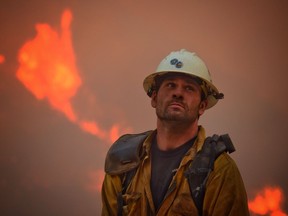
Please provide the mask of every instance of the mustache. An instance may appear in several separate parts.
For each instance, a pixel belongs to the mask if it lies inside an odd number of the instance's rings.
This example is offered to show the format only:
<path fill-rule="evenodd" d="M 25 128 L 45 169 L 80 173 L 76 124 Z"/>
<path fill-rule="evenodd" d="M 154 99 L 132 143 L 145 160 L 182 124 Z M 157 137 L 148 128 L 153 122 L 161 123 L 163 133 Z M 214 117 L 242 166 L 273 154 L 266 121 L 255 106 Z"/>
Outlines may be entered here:
<path fill-rule="evenodd" d="M 176 103 L 184 107 L 188 107 L 186 105 L 186 103 L 184 103 L 182 99 L 176 99 L 178 98 L 174 99 L 176 98 L 173 99 L 169 101 L 168 100 L 168 105 Z"/>

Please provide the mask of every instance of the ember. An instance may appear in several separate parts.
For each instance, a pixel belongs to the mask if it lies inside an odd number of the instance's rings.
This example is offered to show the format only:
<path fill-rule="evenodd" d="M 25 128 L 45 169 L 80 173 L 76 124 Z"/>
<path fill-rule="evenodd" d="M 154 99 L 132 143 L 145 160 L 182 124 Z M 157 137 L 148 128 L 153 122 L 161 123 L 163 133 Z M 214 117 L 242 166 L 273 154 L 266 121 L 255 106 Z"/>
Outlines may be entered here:
<path fill-rule="evenodd" d="M 5 61 L 5 56 L 0 54 L 0 64 L 3 64 Z"/>

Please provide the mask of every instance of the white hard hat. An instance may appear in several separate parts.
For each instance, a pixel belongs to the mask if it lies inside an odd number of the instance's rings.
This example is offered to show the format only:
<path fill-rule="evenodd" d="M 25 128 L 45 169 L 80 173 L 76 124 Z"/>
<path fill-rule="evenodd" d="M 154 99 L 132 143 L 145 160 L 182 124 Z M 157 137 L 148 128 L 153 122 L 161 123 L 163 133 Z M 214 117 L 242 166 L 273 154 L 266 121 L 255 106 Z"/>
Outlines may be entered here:
<path fill-rule="evenodd" d="M 205 92 L 207 99 L 208 103 L 206 109 L 208 109 L 215 105 L 218 101 L 218 100 L 223 98 L 224 96 L 221 92 L 220 94 L 218 90 L 212 83 L 211 76 L 203 60 L 198 57 L 194 52 L 192 53 L 183 49 L 179 51 L 173 51 L 166 57 L 161 61 L 155 73 L 150 74 L 144 79 L 143 86 L 147 94 L 151 97 L 153 90 L 155 90 L 155 76 L 162 75 L 171 72 L 182 73 L 190 75 L 198 78 L 202 81 L 201 88 Z"/>

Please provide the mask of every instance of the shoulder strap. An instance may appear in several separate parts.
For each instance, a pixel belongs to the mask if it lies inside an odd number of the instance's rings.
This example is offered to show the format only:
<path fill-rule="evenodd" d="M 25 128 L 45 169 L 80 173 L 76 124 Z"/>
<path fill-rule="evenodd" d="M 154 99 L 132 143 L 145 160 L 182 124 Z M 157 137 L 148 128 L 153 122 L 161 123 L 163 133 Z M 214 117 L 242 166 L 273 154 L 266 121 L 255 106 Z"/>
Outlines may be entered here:
<path fill-rule="evenodd" d="M 123 195 L 125 194 L 129 184 L 136 173 L 137 169 L 137 167 L 133 168 L 134 169 L 129 170 L 121 175 L 120 175 L 122 186 L 122 190 L 117 195 L 117 216 L 122 216 L 122 210 L 123 206 L 127 203 L 124 202 Z"/>
<path fill-rule="evenodd" d="M 235 151 L 233 144 L 228 134 L 225 134 L 220 136 L 216 135 L 206 138 L 202 148 L 196 155 L 194 159 L 188 169 L 186 170 L 185 175 L 189 183 L 191 195 L 193 199 L 198 210 L 200 216 L 202 215 L 203 202 L 206 188 L 205 187 L 210 173 L 214 167 L 214 162 L 221 153 L 226 152 L 231 153 Z"/>

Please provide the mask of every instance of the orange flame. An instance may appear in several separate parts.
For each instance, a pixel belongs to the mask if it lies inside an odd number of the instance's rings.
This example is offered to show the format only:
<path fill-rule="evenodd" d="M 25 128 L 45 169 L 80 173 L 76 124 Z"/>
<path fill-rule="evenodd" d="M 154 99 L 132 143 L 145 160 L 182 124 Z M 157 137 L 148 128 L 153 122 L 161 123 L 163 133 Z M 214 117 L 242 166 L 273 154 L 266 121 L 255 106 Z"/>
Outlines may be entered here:
<path fill-rule="evenodd" d="M 0 64 L 3 64 L 5 61 L 5 56 L 0 54 Z"/>
<path fill-rule="evenodd" d="M 106 135 L 106 132 L 100 129 L 96 122 L 85 121 L 81 121 L 83 122 L 80 122 L 80 126 L 83 130 L 88 132 L 101 138 L 101 139 L 105 139 Z"/>
<path fill-rule="evenodd" d="M 109 132 L 107 132 L 103 130 L 100 128 L 99 127 L 96 122 L 90 121 L 81 121 L 79 124 L 82 129 L 104 140 L 105 139 L 110 142 L 112 143 L 118 139 L 120 135 L 120 128 L 117 124 L 116 126 L 116 124 L 112 126 Z M 130 128 L 126 128 L 125 130 L 121 131 L 123 133 L 128 133 L 132 131 L 132 129 Z"/>
<path fill-rule="evenodd" d="M 255 199 L 251 201 L 248 203 L 250 211 L 258 215 L 265 215 L 269 214 L 272 216 L 288 216 L 288 215 L 281 210 L 281 204 L 282 204 L 284 200 L 284 196 L 282 191 L 281 188 L 277 187 L 266 187 L 256 195 Z"/>
<path fill-rule="evenodd" d="M 111 142 L 115 141 L 119 136 L 119 126 L 113 125 L 109 132 L 102 129 L 99 126 L 96 122 L 90 120 L 86 121 L 80 120 L 76 114 L 72 105 L 71 100 L 76 94 L 78 89 L 82 83 L 78 70 L 77 71 L 75 56 L 72 44 L 70 27 L 72 19 L 72 14 L 70 10 L 65 10 L 62 15 L 61 22 L 61 31 L 59 33 L 47 24 L 36 24 L 36 31 L 37 33 L 35 38 L 25 43 L 19 51 L 18 59 L 20 63 L 20 65 L 15 75 L 33 95 L 39 100 L 47 99 L 50 105 L 55 109 L 65 114 L 68 119 L 76 124 L 78 124 L 81 129 L 106 141 Z M 128 128 L 121 132 L 132 131 Z"/>
<path fill-rule="evenodd" d="M 82 83 L 75 65 L 75 59 L 71 40 L 70 25 L 72 18 L 71 11 L 67 10 L 62 14 L 61 29 L 61 34 L 59 34 L 55 31 L 47 24 L 36 24 L 37 35 L 33 40 L 26 42 L 22 48 L 20 49 L 18 58 L 20 65 L 15 76 L 24 84 L 26 88 L 32 92 L 37 99 L 42 99 L 47 98 L 51 105 L 56 109 L 64 113 L 70 121 L 76 122 L 77 118 L 71 105 L 70 100 L 76 93 L 78 88 Z"/>

